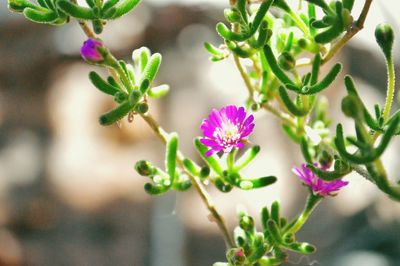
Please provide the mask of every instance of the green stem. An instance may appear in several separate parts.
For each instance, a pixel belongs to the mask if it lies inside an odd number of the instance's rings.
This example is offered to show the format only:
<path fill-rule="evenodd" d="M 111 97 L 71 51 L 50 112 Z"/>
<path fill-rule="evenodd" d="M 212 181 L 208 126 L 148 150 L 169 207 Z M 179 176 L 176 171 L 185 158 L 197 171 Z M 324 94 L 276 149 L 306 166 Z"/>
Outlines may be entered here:
<path fill-rule="evenodd" d="M 390 58 L 387 58 L 387 63 L 388 79 L 388 83 L 386 100 L 383 113 L 384 121 L 386 122 L 389 118 L 393 100 L 394 96 L 395 86 L 395 74 L 393 61 L 391 56 Z"/>
<path fill-rule="evenodd" d="M 362 10 L 360 15 L 356 21 L 350 28 L 342 38 L 337 42 L 335 44 L 329 51 L 325 56 L 322 61 L 322 64 L 324 64 L 330 60 L 348 41 L 362 29 L 363 29 L 366 18 L 373 0 L 365 0 L 365 2 Z"/>
<path fill-rule="evenodd" d="M 233 55 L 235 64 L 245 84 L 249 94 L 249 99 L 252 100 L 253 100 L 254 92 L 254 88 L 249 77 L 247 75 L 240 61 L 239 57 L 235 54 Z"/>
<path fill-rule="evenodd" d="M 226 225 L 224 218 L 217 210 L 213 202 L 211 197 L 205 189 L 203 185 L 200 180 L 196 177 L 187 172 L 183 166 L 183 159 L 184 157 L 179 150 L 177 153 L 177 162 L 181 169 L 187 174 L 199 195 L 209 211 L 212 217 L 212 219 L 218 226 L 223 235 L 224 239 L 227 249 L 233 248 L 235 245 Z M 168 133 L 163 129 L 151 115 L 147 113 L 148 114 L 141 114 L 141 116 L 164 144 L 168 143 L 167 142 L 167 137 Z M 119 78 L 126 79 L 122 81 L 126 86 L 131 86 L 130 82 L 119 63 L 111 53 L 109 53 L 111 59 L 112 57 L 119 66 L 115 70 L 120 74 L 124 74 Z M 80 25 L 87 37 L 92 38 L 97 38 L 93 31 L 88 27 L 86 23 L 80 23 Z M 129 90 L 130 88 L 126 88 Z"/>
<path fill-rule="evenodd" d="M 297 127 L 297 124 L 289 114 L 282 112 L 278 110 L 273 106 L 269 103 L 268 102 L 262 104 L 262 107 L 277 117 L 282 120 L 283 123 L 290 125 L 293 127 Z"/>
<path fill-rule="evenodd" d="M 384 180 L 377 183 L 377 186 L 390 197 L 394 200 L 399 201 L 400 203 L 400 187 L 391 185 L 389 181 L 386 179 L 384 179 Z"/>
<path fill-rule="evenodd" d="M 291 11 L 290 14 L 291 17 L 296 24 L 299 29 L 304 33 L 307 38 L 308 39 L 313 41 L 313 38 L 310 33 L 308 28 L 303 21 L 295 12 Z"/>
<path fill-rule="evenodd" d="M 212 220 L 216 222 L 222 233 L 225 241 L 226 247 L 229 249 L 234 247 L 234 243 L 227 228 L 225 221 L 223 217 L 217 210 L 211 198 L 211 197 L 205 189 L 200 180 L 186 171 L 183 166 L 183 161 L 184 157 L 178 149 L 177 162 L 181 168 L 188 176 L 192 182 L 192 183 L 212 216 Z M 167 133 L 163 129 L 151 115 L 147 113 L 148 114 L 142 114 L 141 116 L 152 129 L 153 131 L 165 145 L 167 141 Z"/>
<path fill-rule="evenodd" d="M 229 171 L 232 171 L 230 170 L 234 169 L 235 158 L 237 153 L 238 149 L 235 148 L 228 154 L 227 159 L 227 166 Z"/>
<path fill-rule="evenodd" d="M 315 208 L 321 201 L 323 197 L 316 195 L 315 196 L 311 190 L 310 193 L 307 199 L 306 204 L 303 211 L 302 212 L 293 222 L 289 224 L 287 229 L 285 231 L 286 233 L 290 233 L 289 232 L 294 234 L 301 229 L 301 228 L 307 220 L 312 212 Z"/>

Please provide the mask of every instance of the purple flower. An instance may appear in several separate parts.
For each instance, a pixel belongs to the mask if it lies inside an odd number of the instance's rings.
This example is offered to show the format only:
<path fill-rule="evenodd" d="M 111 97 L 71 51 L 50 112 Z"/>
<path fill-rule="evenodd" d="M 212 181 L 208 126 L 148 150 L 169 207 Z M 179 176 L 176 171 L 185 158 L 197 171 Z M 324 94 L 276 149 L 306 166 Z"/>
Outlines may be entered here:
<path fill-rule="evenodd" d="M 223 150 L 224 152 L 229 153 L 234 147 L 241 148 L 244 146 L 245 138 L 252 132 L 255 125 L 253 122 L 255 116 L 251 115 L 246 118 L 246 113 L 244 108 L 233 105 L 230 105 L 223 107 L 219 110 L 214 109 L 208 117 L 208 119 L 204 119 L 200 127 L 204 135 L 200 140 L 201 143 L 211 148 L 211 149 L 206 152 L 205 156 L 209 156 L 216 152 Z"/>
<path fill-rule="evenodd" d="M 98 52 L 97 48 L 103 46 L 103 44 L 101 41 L 94 39 L 90 38 L 84 42 L 82 47 L 81 48 L 80 53 L 81 51 L 81 55 L 86 61 L 93 62 L 100 62 L 104 60 L 103 56 Z"/>
<path fill-rule="evenodd" d="M 320 196 L 325 197 L 323 196 L 333 195 L 332 193 L 337 191 L 348 184 L 348 182 L 341 179 L 337 179 L 333 181 L 328 182 L 321 179 L 317 176 L 308 168 L 307 168 L 305 164 L 302 164 L 301 168 L 299 167 L 294 167 L 292 170 L 303 182 L 306 185 L 310 188 L 311 188 L 314 193 Z"/>

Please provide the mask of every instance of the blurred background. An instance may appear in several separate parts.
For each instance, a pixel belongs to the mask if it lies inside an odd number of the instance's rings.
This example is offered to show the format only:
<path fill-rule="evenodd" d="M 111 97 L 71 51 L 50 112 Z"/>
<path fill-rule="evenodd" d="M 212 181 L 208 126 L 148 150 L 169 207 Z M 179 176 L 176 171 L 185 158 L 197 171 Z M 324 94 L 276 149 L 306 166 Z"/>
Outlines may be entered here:
<path fill-rule="evenodd" d="M 165 148 L 138 117 L 131 123 L 123 122 L 118 126 L 101 127 L 97 122 L 99 115 L 113 107 L 112 100 L 97 91 L 89 82 L 87 76 L 92 67 L 82 62 L 78 52 L 85 38 L 75 21 L 59 28 L 34 24 L 7 10 L 6 1 L 2 0 L 0 6 L 0 265 L 64 265 L 205 266 L 217 261 L 225 261 L 223 240 L 215 225 L 207 219 L 208 213 L 194 190 L 179 194 L 173 192 L 157 197 L 148 196 L 142 188 L 147 179 L 140 176 L 132 169 L 137 160 L 148 159 L 162 166 Z M 144 45 L 164 56 L 157 82 L 170 84 L 172 90 L 168 96 L 151 104 L 151 111 L 168 131 L 177 131 L 181 138 L 181 147 L 184 153 L 199 161 L 192 144 L 193 138 L 200 135 L 199 124 L 212 108 L 218 108 L 228 103 L 241 104 L 246 96 L 244 86 L 231 60 L 211 64 L 202 45 L 205 40 L 217 45 L 221 42 L 214 30 L 216 22 L 223 20 L 223 10 L 228 0 L 144 0 L 134 12 L 120 20 L 108 24 L 102 36 L 106 43 L 118 57 L 129 60 L 132 50 Z M 299 239 L 317 245 L 318 252 L 308 257 L 292 256 L 286 265 L 363 266 L 400 266 L 400 204 L 392 201 L 361 177 L 355 175 L 345 178 L 352 182 L 336 196 L 324 201 L 298 235 Z M 237 191 L 225 194 L 207 187 L 232 230 L 236 225 L 236 207 L 241 204 L 256 217 L 262 207 L 280 199 L 284 215 L 292 217 L 303 207 L 307 192 L 290 170 L 293 165 L 302 163 L 298 148 L 281 134 L 279 123 L 272 115 L 261 111 L 256 114 L 256 129 L 250 140 L 262 146 L 262 153 L 247 173 L 254 176 L 272 174 L 280 178 L 276 184 L 265 189 L 249 192 Z M 383 58 L 373 36 L 374 27 L 381 22 L 391 22 L 398 37 L 400 4 L 397 0 L 374 1 L 364 30 L 343 50 L 339 58 L 345 65 L 345 73 L 353 74 L 367 103 L 383 102 L 386 85 L 386 71 Z M 346 129 L 352 126 L 340 113 L 339 103 L 344 93 L 343 82 L 337 82 L 327 93 L 331 100 L 334 123 L 344 120 Z M 394 181 L 400 180 L 400 146 L 398 140 L 384 155 L 384 161 Z M 394 52 L 397 66 L 399 62 L 399 38 Z M 365 1 L 356 0 L 356 11 Z"/>

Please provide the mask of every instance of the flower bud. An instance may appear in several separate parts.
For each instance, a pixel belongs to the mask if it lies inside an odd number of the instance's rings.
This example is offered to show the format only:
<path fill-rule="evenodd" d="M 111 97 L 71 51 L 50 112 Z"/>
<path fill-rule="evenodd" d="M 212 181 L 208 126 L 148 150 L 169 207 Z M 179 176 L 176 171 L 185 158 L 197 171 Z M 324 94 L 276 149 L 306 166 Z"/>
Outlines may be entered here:
<path fill-rule="evenodd" d="M 387 59 L 391 58 L 392 49 L 394 40 L 394 32 L 391 26 L 390 25 L 385 23 L 381 23 L 376 27 L 375 32 L 375 37 L 378 44 L 381 48 L 384 54 Z"/>
<path fill-rule="evenodd" d="M 245 265 L 246 257 L 243 249 L 241 248 L 233 248 L 227 252 L 227 257 L 231 264 L 232 265 L 237 265 L 237 266 L 241 265 Z"/>
<path fill-rule="evenodd" d="M 147 103 L 143 102 L 139 103 L 138 103 L 135 108 L 138 113 L 140 114 L 144 114 L 148 111 L 149 107 Z"/>
<path fill-rule="evenodd" d="M 295 239 L 295 237 L 293 233 L 289 232 L 287 233 L 283 236 L 283 241 L 287 244 L 289 244 L 294 243 Z"/>
<path fill-rule="evenodd" d="M 349 170 L 350 168 L 350 167 L 347 163 L 340 159 L 339 159 L 335 161 L 334 166 L 335 171 L 341 172 L 345 172 Z"/>
<path fill-rule="evenodd" d="M 118 92 L 114 95 L 114 99 L 117 103 L 121 103 L 125 101 L 125 99 L 126 101 L 128 97 L 126 93 L 120 91 Z"/>
<path fill-rule="evenodd" d="M 283 69 L 288 71 L 293 69 L 295 67 L 296 63 L 296 61 L 294 57 L 288 52 L 284 52 L 279 56 L 278 60 L 279 66 Z"/>
<path fill-rule="evenodd" d="M 246 216 L 248 215 L 241 217 L 239 225 L 241 226 L 239 227 L 246 231 L 250 231 L 254 230 L 254 219 L 250 216 Z"/>
<path fill-rule="evenodd" d="M 80 52 L 82 57 L 87 61 L 93 63 L 100 63 L 105 60 L 104 59 L 102 55 L 98 50 L 99 47 L 104 47 L 102 42 L 98 40 L 90 38 L 86 40 L 81 48 Z"/>
<path fill-rule="evenodd" d="M 329 169 L 331 167 L 333 160 L 333 159 L 332 155 L 327 152 L 328 151 L 323 150 L 319 155 L 318 157 L 318 161 L 321 166 L 322 169 Z"/>
<path fill-rule="evenodd" d="M 233 23 L 240 22 L 241 18 L 241 16 L 238 10 L 236 9 L 232 9 L 228 8 L 224 10 L 224 15 L 227 21 L 231 23 Z"/>
<path fill-rule="evenodd" d="M 256 111 L 258 111 L 261 107 L 259 103 L 255 103 L 251 104 L 251 110 L 255 112 Z"/>
<path fill-rule="evenodd" d="M 308 41 L 304 38 L 300 38 L 297 42 L 298 47 L 302 49 L 303 49 L 307 48 L 308 44 Z"/>
<path fill-rule="evenodd" d="M 202 167 L 199 173 L 199 174 L 201 178 L 205 178 L 209 176 L 210 174 L 210 167 L 206 166 Z"/>
<path fill-rule="evenodd" d="M 342 99 L 342 110 L 345 115 L 352 118 L 357 119 L 362 119 L 362 108 L 358 100 L 355 96 L 349 95 L 348 95 Z"/>
<path fill-rule="evenodd" d="M 148 176 L 152 174 L 153 172 L 154 167 L 152 166 L 150 162 L 143 160 L 139 161 L 135 164 L 135 169 L 140 175 L 144 176 Z"/>

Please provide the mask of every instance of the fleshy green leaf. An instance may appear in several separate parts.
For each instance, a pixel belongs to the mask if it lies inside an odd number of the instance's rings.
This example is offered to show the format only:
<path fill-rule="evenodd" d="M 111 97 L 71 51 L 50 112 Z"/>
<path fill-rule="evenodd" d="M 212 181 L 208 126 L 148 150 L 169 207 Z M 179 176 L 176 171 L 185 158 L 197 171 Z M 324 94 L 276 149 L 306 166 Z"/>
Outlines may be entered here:
<path fill-rule="evenodd" d="M 268 63 L 271 69 L 275 75 L 281 82 L 281 83 L 285 85 L 289 84 L 295 86 L 294 82 L 289 78 L 279 66 L 275 57 L 270 46 L 269 45 L 265 45 L 264 48 L 264 53 Z"/>
<path fill-rule="evenodd" d="M 34 22 L 39 23 L 48 24 L 52 24 L 56 19 L 57 21 L 58 17 L 57 13 L 48 9 L 44 9 L 32 8 L 28 7 L 23 10 L 23 13 L 26 18 Z"/>
<path fill-rule="evenodd" d="M 135 6 L 141 1 L 139 0 L 122 0 L 124 1 L 116 6 L 116 10 L 112 17 L 112 19 L 115 19 L 120 17 L 131 11 L 131 10 L 135 8 Z"/>
<path fill-rule="evenodd" d="M 303 94 L 308 95 L 315 94 L 329 87 L 333 82 L 336 78 L 340 72 L 342 68 L 342 66 L 339 62 L 332 67 L 332 68 L 329 73 L 325 76 L 325 78 L 316 84 L 311 86 L 307 86 L 303 87 L 300 93 Z"/>
<path fill-rule="evenodd" d="M 89 74 L 89 78 L 95 87 L 99 89 L 101 91 L 107 94 L 114 96 L 119 90 L 117 87 L 115 87 L 104 80 L 95 72 L 93 71 L 92 70 Z"/>
<path fill-rule="evenodd" d="M 202 158 L 211 168 L 216 173 L 220 176 L 223 176 L 223 171 L 217 158 L 215 155 L 213 155 L 206 157 L 205 154 L 207 151 L 208 150 L 206 146 L 205 146 L 201 143 L 199 138 L 196 138 L 195 141 L 195 145 L 199 153 Z"/>
<path fill-rule="evenodd" d="M 178 135 L 175 133 L 170 133 L 168 141 L 166 147 L 166 162 L 165 160 L 166 168 L 167 172 L 170 178 L 171 184 L 171 186 L 174 182 L 175 175 L 176 171 L 176 159 L 178 147 Z"/>
<path fill-rule="evenodd" d="M 58 0 L 57 2 L 57 6 L 64 12 L 69 15 L 78 19 L 89 20 L 93 20 L 97 18 L 91 8 L 84 7 L 77 5 L 65 0 Z"/>
<path fill-rule="evenodd" d="M 149 82 L 151 84 L 158 72 L 162 59 L 162 58 L 161 54 L 157 53 L 155 53 L 150 57 L 149 61 L 146 66 L 142 74 L 140 85 L 143 81 L 147 79 Z"/>
<path fill-rule="evenodd" d="M 126 101 L 114 109 L 107 113 L 102 115 L 99 119 L 99 123 L 104 126 L 110 125 L 113 124 L 121 119 L 126 115 L 132 110 L 132 106 L 130 105 L 129 101 Z"/>

